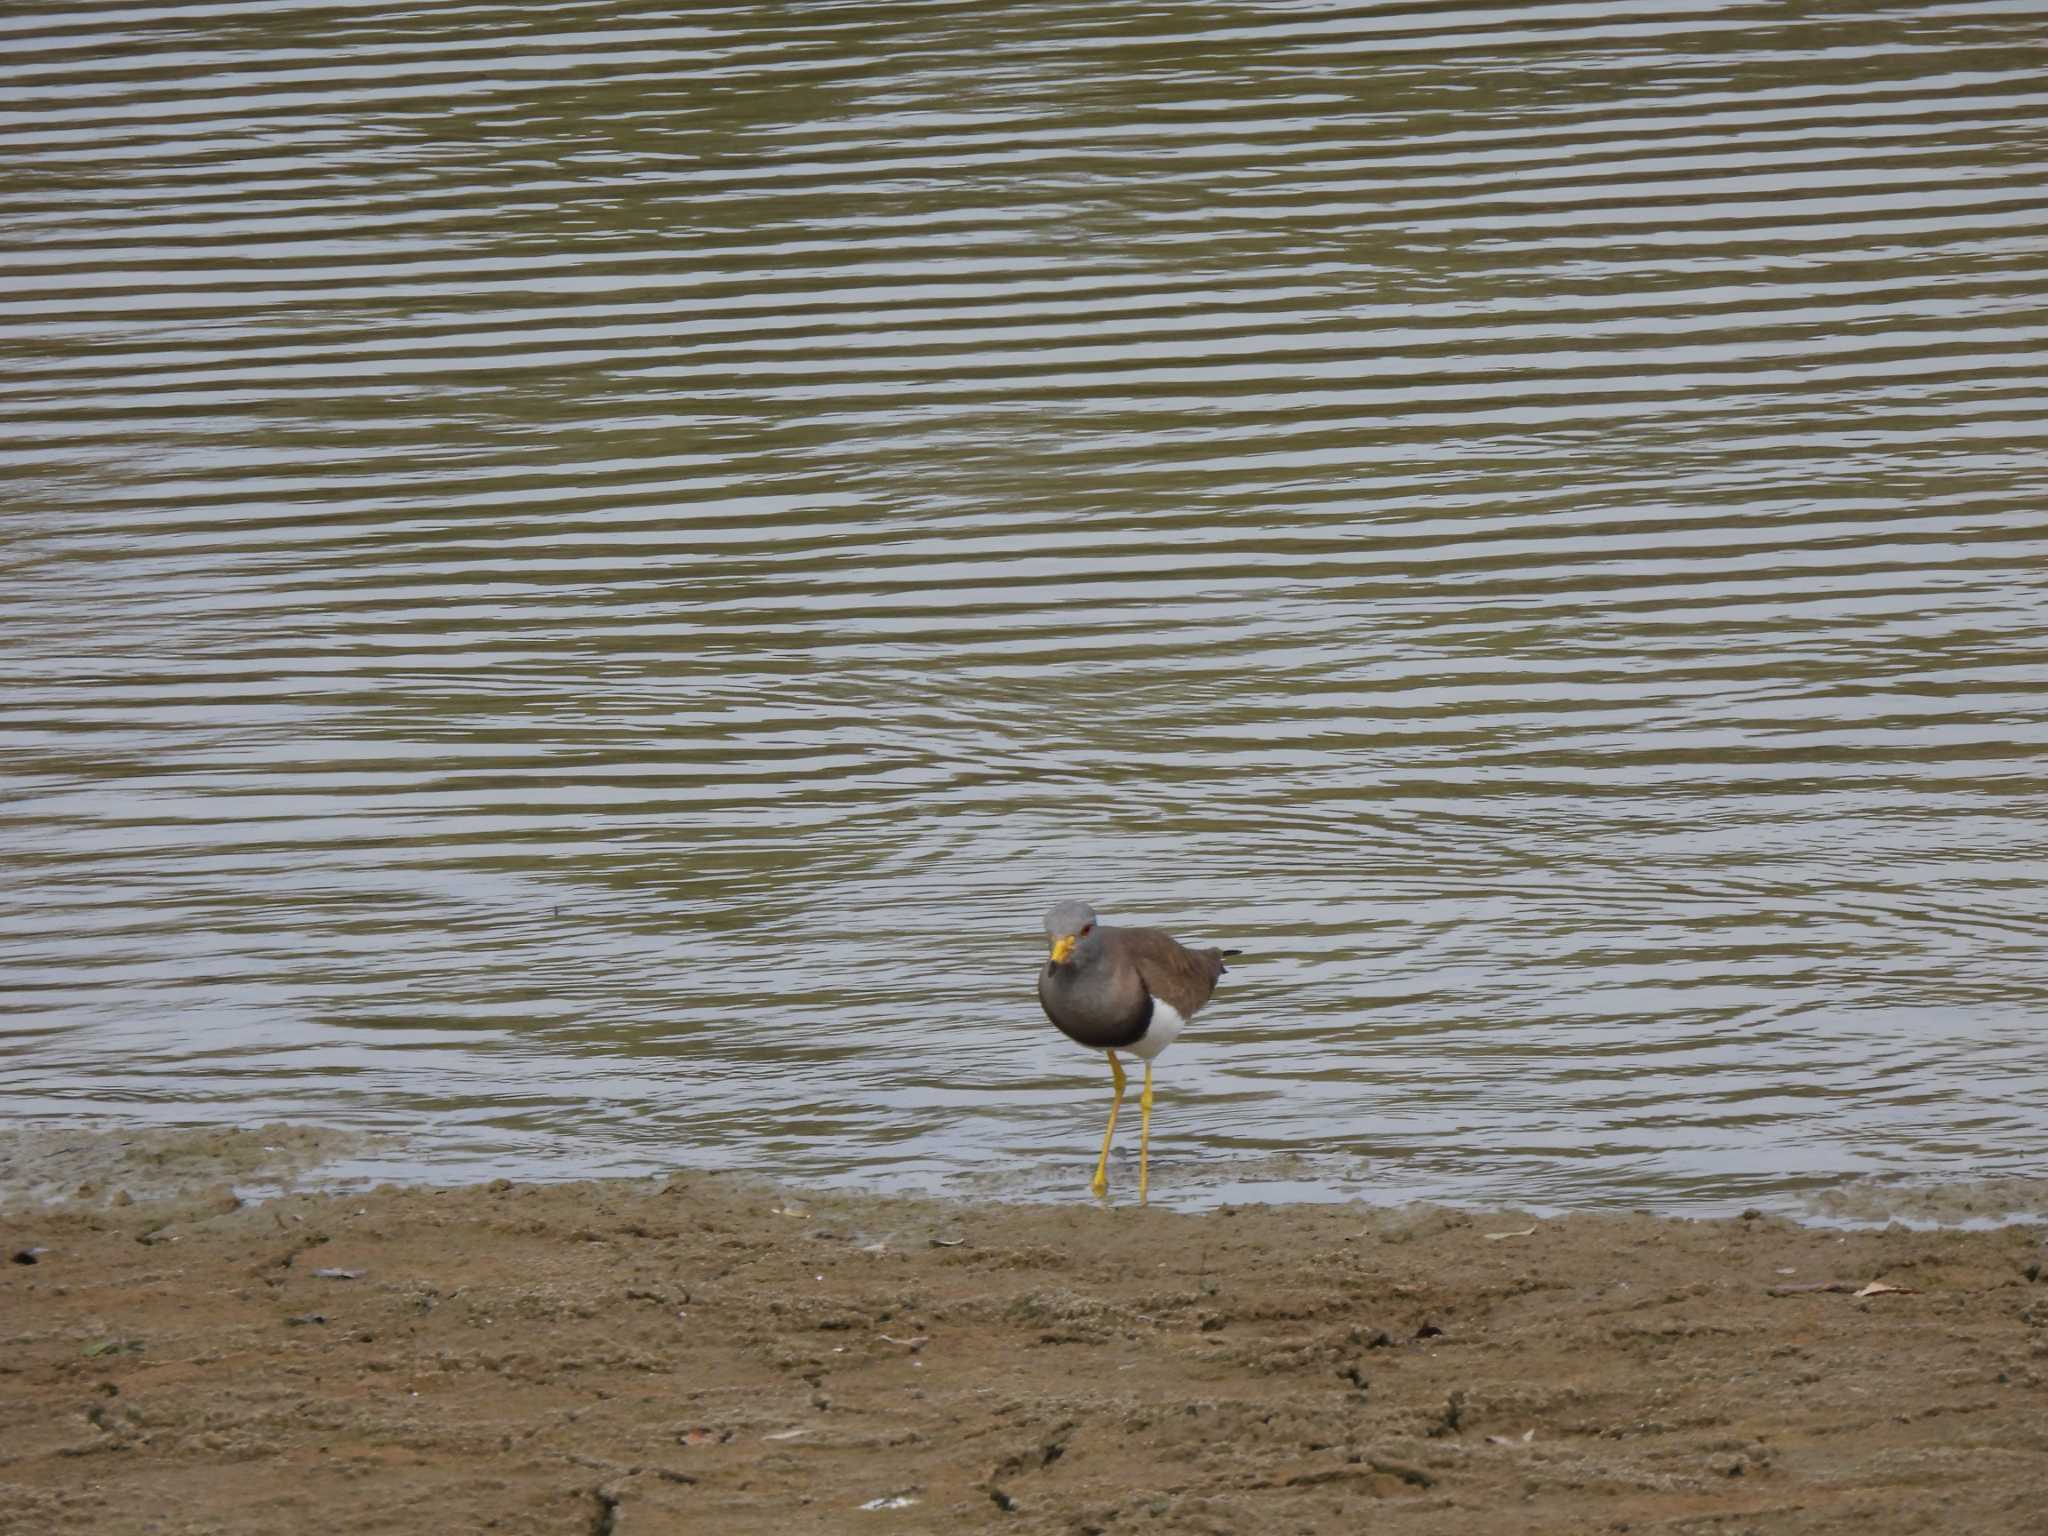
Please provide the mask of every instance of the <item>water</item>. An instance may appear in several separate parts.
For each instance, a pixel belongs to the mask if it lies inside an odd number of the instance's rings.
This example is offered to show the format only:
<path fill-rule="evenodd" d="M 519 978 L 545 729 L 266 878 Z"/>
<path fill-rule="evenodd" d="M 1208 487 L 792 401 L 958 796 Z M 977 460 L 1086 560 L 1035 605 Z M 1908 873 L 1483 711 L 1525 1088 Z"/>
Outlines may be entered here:
<path fill-rule="evenodd" d="M 1079 1197 L 1107 1103 L 1106 1072 L 1044 1024 L 1033 995 L 1041 913 L 1058 895 L 1248 953 L 1160 1071 L 1154 1196 L 1189 1205 L 1249 1194 L 1734 1209 L 1869 1175 L 1955 1180 L 2036 1172 L 2048 1116 L 2042 880 L 2048 849 L 2048 117 L 2039 5 L 1390 7 L 1309 5 L 291 5 L 32 7 L 0 19 L 0 434 L 6 603 L 0 613 L 0 1080 L 10 1121 L 314 1121 L 407 1133 L 404 1173 L 429 1179 L 730 1166 L 825 1182 Z"/>

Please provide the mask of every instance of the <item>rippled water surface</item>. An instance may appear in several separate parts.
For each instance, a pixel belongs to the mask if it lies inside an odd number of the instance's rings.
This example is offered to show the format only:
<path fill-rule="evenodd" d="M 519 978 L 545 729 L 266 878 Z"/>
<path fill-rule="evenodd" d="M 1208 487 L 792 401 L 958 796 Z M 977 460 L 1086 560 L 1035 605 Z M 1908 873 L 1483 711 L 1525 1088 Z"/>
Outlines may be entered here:
<path fill-rule="evenodd" d="M 1722 1210 L 1869 1173 L 1941 1178 L 2034 1172 L 2048 1131 L 2048 48 L 2041 5 L 714 4 L 226 3 L 21 7 L 0 18 L 0 560 L 0 1080 L 7 1116 L 150 1122 L 295 1119 L 409 1131 L 421 1177 L 721 1166 L 883 1185 L 1080 1196 L 1108 1098 L 1104 1067 L 1044 1024 L 1032 990 L 1054 897 L 1246 950 L 1212 1008 L 1160 1064 L 1154 1194 L 1175 1201 L 1319 1193 Z"/>

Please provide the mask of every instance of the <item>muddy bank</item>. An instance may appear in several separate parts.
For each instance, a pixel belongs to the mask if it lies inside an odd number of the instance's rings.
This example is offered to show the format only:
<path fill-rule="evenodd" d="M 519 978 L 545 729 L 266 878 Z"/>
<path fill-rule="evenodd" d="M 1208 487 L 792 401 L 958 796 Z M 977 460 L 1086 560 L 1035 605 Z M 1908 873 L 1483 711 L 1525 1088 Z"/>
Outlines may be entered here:
<path fill-rule="evenodd" d="M 337 1161 L 382 1143 L 375 1137 L 327 1127 L 273 1124 L 254 1127 L 156 1128 L 99 1128 L 31 1123 L 0 1128 L 0 1210 L 61 1200 L 74 1206 L 176 1200 L 210 1189 L 220 1195 L 262 1196 L 288 1190 L 301 1178 L 319 1171 L 329 1174 Z"/>
<path fill-rule="evenodd" d="M 1481 1531 L 2038 1532 L 2048 1503 L 2048 1236 L 2038 1225 L 1972 1232 L 1816 1231 L 1771 1217 L 1713 1222 L 1583 1216 L 1554 1220 L 1350 1206 L 1246 1208 L 1203 1214 L 797 1196 L 708 1174 L 653 1183 L 295 1195 L 246 1206 L 221 1187 L 181 1199 L 105 1192 L 5 1216 L 0 1295 L 0 1528 L 48 1532 L 839 1531 L 1196 1532 Z"/>

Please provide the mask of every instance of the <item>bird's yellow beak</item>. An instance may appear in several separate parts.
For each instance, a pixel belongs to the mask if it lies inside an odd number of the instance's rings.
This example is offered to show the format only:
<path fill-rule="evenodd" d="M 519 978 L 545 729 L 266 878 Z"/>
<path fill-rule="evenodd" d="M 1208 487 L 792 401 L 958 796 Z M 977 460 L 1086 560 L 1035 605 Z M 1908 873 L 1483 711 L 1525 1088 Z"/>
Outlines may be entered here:
<path fill-rule="evenodd" d="M 1068 934 L 1054 940 L 1051 949 L 1051 961 L 1055 964 L 1065 964 L 1077 942 L 1076 935 Z"/>

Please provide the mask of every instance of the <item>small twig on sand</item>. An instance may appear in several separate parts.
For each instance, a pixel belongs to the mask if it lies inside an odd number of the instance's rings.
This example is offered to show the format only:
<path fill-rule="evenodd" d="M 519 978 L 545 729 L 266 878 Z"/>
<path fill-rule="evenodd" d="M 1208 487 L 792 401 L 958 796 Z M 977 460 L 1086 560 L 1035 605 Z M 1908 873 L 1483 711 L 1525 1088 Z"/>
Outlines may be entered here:
<path fill-rule="evenodd" d="M 1885 1294 L 1917 1294 L 1915 1288 L 1895 1286 L 1881 1281 L 1873 1281 L 1859 1287 L 1854 1281 L 1829 1281 L 1767 1287 L 1767 1294 L 1778 1297 L 1822 1293 L 1850 1294 L 1859 1298 Z"/>

